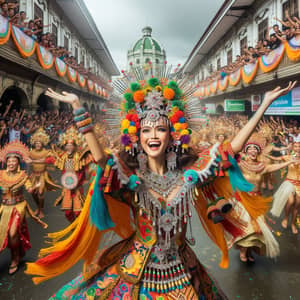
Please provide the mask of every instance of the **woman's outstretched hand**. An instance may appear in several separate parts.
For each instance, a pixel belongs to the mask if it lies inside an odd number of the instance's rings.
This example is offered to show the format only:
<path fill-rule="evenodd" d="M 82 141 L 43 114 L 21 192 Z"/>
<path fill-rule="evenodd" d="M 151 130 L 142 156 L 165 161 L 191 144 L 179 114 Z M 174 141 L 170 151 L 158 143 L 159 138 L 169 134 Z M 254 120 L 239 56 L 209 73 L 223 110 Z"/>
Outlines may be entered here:
<path fill-rule="evenodd" d="M 268 106 L 272 104 L 272 102 L 281 96 L 285 95 L 286 94 L 292 90 L 295 86 L 297 82 L 297 81 L 292 82 L 291 80 L 286 88 L 282 88 L 279 86 L 272 90 L 267 92 L 265 95 L 264 101 Z"/>
<path fill-rule="evenodd" d="M 61 102 L 63 102 L 72 105 L 73 109 L 77 109 L 81 107 L 81 105 L 78 96 L 74 94 L 65 92 L 62 92 L 62 94 L 60 94 L 54 91 L 50 88 L 49 87 L 45 93 L 45 95 L 50 97 Z"/>

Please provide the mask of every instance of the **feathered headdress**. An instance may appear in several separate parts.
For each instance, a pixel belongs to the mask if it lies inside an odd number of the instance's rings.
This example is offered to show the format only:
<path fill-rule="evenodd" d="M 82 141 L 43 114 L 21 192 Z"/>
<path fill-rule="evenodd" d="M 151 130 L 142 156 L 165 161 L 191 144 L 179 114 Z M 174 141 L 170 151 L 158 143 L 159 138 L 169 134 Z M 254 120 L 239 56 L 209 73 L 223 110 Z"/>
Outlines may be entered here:
<path fill-rule="evenodd" d="M 30 154 L 28 147 L 21 142 L 16 140 L 17 141 L 13 141 L 7 144 L 1 149 L 0 154 L 0 161 L 5 162 L 6 162 L 7 158 L 10 157 L 18 157 L 19 159 L 24 161 L 29 158 Z"/>
<path fill-rule="evenodd" d="M 83 135 L 80 133 L 78 131 L 74 126 L 72 126 L 66 130 L 66 132 L 60 135 L 59 140 L 60 145 L 64 146 L 65 145 L 68 143 L 73 143 L 78 146 L 82 146 L 85 142 Z"/>
<path fill-rule="evenodd" d="M 33 145 L 37 142 L 41 142 L 45 147 L 49 142 L 50 140 L 49 136 L 42 127 L 41 127 L 33 134 L 30 140 L 31 145 Z"/>
<path fill-rule="evenodd" d="M 260 134 L 256 132 L 254 132 L 251 136 L 247 142 L 244 146 L 244 150 L 245 154 L 249 146 L 255 146 L 259 153 L 261 153 L 266 145 L 265 142 L 266 144 L 265 138 Z"/>
<path fill-rule="evenodd" d="M 191 138 L 192 129 L 197 129 L 201 128 L 201 121 L 199 124 L 199 119 L 202 111 L 200 103 L 198 98 L 192 98 L 197 87 L 190 83 L 188 78 L 178 79 L 182 77 L 180 71 L 171 72 L 172 68 L 165 65 L 162 69 L 156 71 L 158 77 L 152 77 L 152 71 L 147 75 L 141 67 L 132 67 L 130 72 L 122 71 L 124 77 L 113 82 L 114 88 L 118 90 L 122 95 L 121 109 L 117 110 L 113 109 L 106 109 L 106 115 L 110 116 L 106 119 L 107 123 L 115 134 L 117 129 L 121 135 L 121 143 L 127 152 L 135 154 L 138 147 L 139 137 L 139 130 L 142 124 L 152 124 L 161 119 L 165 120 L 170 127 L 173 140 L 173 146 L 183 151 L 188 148 Z"/>

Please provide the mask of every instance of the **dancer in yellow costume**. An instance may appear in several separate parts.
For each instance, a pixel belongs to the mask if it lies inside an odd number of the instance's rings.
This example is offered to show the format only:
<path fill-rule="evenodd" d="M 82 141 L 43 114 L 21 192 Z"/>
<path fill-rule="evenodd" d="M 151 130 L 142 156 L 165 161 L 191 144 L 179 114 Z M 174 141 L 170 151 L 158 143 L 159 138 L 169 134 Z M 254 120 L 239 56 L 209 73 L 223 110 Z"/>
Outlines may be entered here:
<path fill-rule="evenodd" d="M 30 177 L 32 183 L 35 187 L 32 192 L 32 196 L 36 203 L 38 208 L 35 214 L 41 218 L 45 217 L 44 216 L 44 195 L 46 191 L 53 191 L 62 187 L 53 182 L 47 170 L 47 159 L 53 154 L 48 150 L 44 148 L 49 144 L 49 137 L 43 128 L 39 128 L 32 136 L 30 142 L 34 148 L 30 151 L 30 157 L 32 161 L 32 173 Z"/>
<path fill-rule="evenodd" d="M 29 150 L 25 145 L 18 141 L 15 141 L 5 145 L 1 150 L 0 155 L 0 161 L 5 164 L 6 168 L 0 171 L 0 186 L 2 193 L 2 199 L 0 207 L 0 252 L 6 248 L 10 248 L 11 254 L 11 263 L 9 269 L 9 274 L 13 274 L 17 271 L 21 258 L 25 255 L 25 251 L 31 248 L 28 229 L 26 221 L 26 213 L 28 214 L 36 221 L 46 229 L 47 224 L 43 223 L 39 218 L 34 215 L 30 207 L 26 201 L 23 194 L 25 188 L 28 192 L 32 192 L 33 188 L 32 184 L 26 172 L 20 169 L 20 162 L 29 160 Z"/>

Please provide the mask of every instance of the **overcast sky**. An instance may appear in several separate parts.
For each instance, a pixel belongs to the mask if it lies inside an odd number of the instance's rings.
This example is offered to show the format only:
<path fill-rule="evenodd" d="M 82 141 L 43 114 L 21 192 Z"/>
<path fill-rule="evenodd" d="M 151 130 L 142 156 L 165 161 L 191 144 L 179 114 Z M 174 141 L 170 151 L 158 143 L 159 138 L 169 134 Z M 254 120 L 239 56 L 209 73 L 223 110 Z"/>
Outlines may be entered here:
<path fill-rule="evenodd" d="M 166 51 L 168 63 L 175 64 L 179 63 L 183 64 L 186 60 L 191 51 L 224 1 L 225 0 L 84 0 L 99 29 L 99 30 L 111 53 L 114 60 L 119 68 L 122 69 L 126 67 L 127 52 L 142 35 L 141 29 L 146 26 L 151 26 L 153 30 L 152 35 L 162 46 Z"/>

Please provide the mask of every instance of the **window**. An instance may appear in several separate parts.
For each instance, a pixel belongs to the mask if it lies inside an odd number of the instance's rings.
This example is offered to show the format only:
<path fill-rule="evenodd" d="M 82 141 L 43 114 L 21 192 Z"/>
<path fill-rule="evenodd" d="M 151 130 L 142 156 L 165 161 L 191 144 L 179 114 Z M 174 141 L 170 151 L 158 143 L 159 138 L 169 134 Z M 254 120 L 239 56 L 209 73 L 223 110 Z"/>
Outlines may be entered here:
<path fill-rule="evenodd" d="M 69 50 L 69 40 L 66 35 L 65 37 L 64 35 L 64 48 L 68 50 Z"/>
<path fill-rule="evenodd" d="M 233 64 L 232 63 L 232 59 L 233 53 L 231 48 L 228 52 L 227 50 L 227 65 Z"/>
<path fill-rule="evenodd" d="M 150 59 L 148 58 L 146 58 L 145 63 L 149 63 L 150 61 Z"/>
<path fill-rule="evenodd" d="M 221 60 L 219 57 L 217 60 L 217 70 L 220 70 L 221 68 Z"/>
<path fill-rule="evenodd" d="M 53 40 L 56 46 L 58 45 L 58 41 L 57 38 L 58 34 L 58 30 L 56 25 L 52 23 L 52 34 Z"/>
<path fill-rule="evenodd" d="M 247 37 L 244 37 L 244 38 L 240 40 L 240 55 L 243 55 L 244 53 L 244 49 L 248 47 Z"/>
<path fill-rule="evenodd" d="M 140 64 L 140 59 L 136 59 L 136 64 Z"/>
<path fill-rule="evenodd" d="M 258 24 L 258 40 L 262 40 L 261 41 L 265 39 L 268 28 L 268 18 L 265 18 L 263 21 Z"/>
<path fill-rule="evenodd" d="M 43 11 L 35 2 L 34 7 L 34 19 L 36 19 L 41 18 L 39 19 L 43 20 Z"/>
<path fill-rule="evenodd" d="M 285 11 L 287 10 L 290 16 L 294 16 L 298 17 L 298 0 L 288 0 L 287 2 L 283 3 L 282 8 L 282 12 L 283 20 L 286 21 L 287 21 L 287 18 L 285 16 Z"/>
<path fill-rule="evenodd" d="M 213 71 L 213 65 L 211 63 L 209 66 L 209 72 L 212 73 Z"/>
<path fill-rule="evenodd" d="M 74 56 L 75 56 L 77 63 L 78 61 L 78 49 L 76 46 L 74 49 Z"/>
<path fill-rule="evenodd" d="M 156 64 L 159 64 L 159 59 L 156 59 Z"/>

